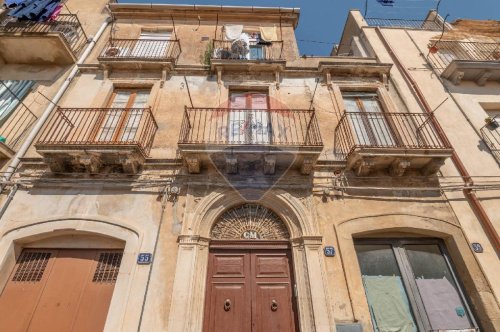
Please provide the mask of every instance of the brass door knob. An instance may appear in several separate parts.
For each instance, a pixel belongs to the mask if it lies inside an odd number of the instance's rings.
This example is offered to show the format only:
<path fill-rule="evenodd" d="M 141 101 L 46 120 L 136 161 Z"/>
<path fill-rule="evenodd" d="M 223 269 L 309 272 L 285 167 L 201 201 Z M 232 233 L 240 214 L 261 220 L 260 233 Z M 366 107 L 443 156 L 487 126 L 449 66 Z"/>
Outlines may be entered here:
<path fill-rule="evenodd" d="M 273 299 L 271 302 L 271 309 L 274 313 L 275 310 L 276 312 L 278 308 L 278 304 L 277 301 Z"/>
<path fill-rule="evenodd" d="M 231 303 L 230 299 L 226 299 L 224 303 L 224 309 L 227 313 L 231 308 Z"/>

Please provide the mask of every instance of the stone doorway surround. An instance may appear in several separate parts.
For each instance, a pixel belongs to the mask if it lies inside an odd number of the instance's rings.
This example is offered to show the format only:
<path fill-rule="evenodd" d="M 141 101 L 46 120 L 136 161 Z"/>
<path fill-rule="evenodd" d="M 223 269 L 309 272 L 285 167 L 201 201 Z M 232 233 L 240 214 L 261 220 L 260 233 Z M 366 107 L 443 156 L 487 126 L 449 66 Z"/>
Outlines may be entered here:
<path fill-rule="evenodd" d="M 259 204 L 274 211 L 285 224 L 290 235 L 290 243 L 294 268 L 300 331 L 336 331 L 326 283 L 326 275 L 322 253 L 322 238 L 314 221 L 313 215 L 299 199 L 282 190 L 275 189 L 268 192 L 259 199 L 250 202 L 242 198 L 246 196 L 232 189 L 215 189 L 208 191 L 206 185 L 199 188 L 190 187 L 181 233 L 178 239 L 179 247 L 167 332 L 202 332 L 204 310 L 210 234 L 213 225 L 226 210 L 245 203 Z M 196 192 L 201 189 L 202 193 Z"/>

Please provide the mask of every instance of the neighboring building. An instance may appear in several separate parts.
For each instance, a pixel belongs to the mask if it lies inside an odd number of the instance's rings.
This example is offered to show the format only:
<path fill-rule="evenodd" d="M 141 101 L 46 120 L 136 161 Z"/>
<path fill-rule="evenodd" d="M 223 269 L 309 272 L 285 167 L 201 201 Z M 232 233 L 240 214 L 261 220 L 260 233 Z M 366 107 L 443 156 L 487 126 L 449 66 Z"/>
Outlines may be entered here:
<path fill-rule="evenodd" d="M 0 226 L 0 330 L 39 329 L 101 331 L 357 331 L 500 330 L 500 310 L 498 306 L 498 192 L 481 176 L 499 176 L 491 141 L 478 144 L 481 125 L 464 117 L 477 110 L 460 104 L 470 103 L 472 97 L 444 90 L 453 86 L 438 78 L 450 68 L 431 68 L 420 55 L 443 27 L 442 20 L 432 12 L 425 23 L 430 30 L 370 27 L 356 10 L 350 13 L 336 56 L 300 58 L 294 32 L 299 20 L 298 8 L 273 8 L 110 3 L 107 8 L 113 21 L 97 34 L 101 37 L 83 53 L 69 85 L 53 86 L 53 95 L 61 96 L 34 139 L 6 186 Z M 491 111 L 499 101 L 495 60 L 462 64 L 445 54 L 462 72 L 482 65 L 492 72 L 470 85 L 464 73 L 460 86 Z M 101 21 L 107 9 L 94 3 L 87 5 Z M 446 97 L 450 97 L 433 114 L 426 103 L 437 107 Z M 461 181 L 466 168 L 474 180 Z M 458 172 L 454 166 L 461 157 L 464 165 Z M 404 65 L 394 59 L 404 56 Z"/>

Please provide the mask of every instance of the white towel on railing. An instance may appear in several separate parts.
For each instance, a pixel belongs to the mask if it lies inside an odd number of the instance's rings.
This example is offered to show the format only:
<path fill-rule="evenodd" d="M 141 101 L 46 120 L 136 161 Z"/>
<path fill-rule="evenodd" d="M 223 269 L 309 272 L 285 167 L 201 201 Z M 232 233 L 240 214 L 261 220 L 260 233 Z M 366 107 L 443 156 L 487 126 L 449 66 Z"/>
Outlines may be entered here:
<path fill-rule="evenodd" d="M 241 35 L 243 31 L 243 25 L 225 25 L 224 27 L 225 31 L 225 35 L 228 41 L 229 40 L 234 40 L 240 38 Z"/>

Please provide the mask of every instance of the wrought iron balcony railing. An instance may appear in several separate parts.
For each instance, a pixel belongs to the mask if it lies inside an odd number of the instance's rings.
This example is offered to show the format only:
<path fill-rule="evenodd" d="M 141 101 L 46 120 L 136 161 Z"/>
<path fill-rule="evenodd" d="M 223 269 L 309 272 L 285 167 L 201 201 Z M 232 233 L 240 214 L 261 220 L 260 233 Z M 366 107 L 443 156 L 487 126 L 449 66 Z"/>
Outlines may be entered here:
<path fill-rule="evenodd" d="M 375 148 L 383 149 L 428 150 L 449 149 L 451 148 L 448 142 L 443 141 L 436 128 L 431 115 L 419 113 L 369 113 L 345 112 L 341 118 L 335 130 L 335 141 L 334 145 L 336 154 L 347 158 L 351 153 L 358 149 Z"/>
<path fill-rule="evenodd" d="M 76 14 L 61 14 L 53 21 L 42 22 L 26 21 L 13 21 L 9 18 L 5 19 L 0 25 L 0 34 L 17 33 L 36 35 L 42 35 L 52 33 L 57 33 L 61 35 L 72 51 L 75 56 L 79 53 L 87 42 L 87 37 Z"/>
<path fill-rule="evenodd" d="M 4 142 L 8 147 L 14 151 L 17 150 L 23 139 L 28 133 L 33 124 L 36 122 L 37 118 L 31 111 L 29 108 L 23 105 L 20 105 L 7 120 L 0 124 L 0 136 Z"/>
<path fill-rule="evenodd" d="M 223 146 L 263 146 L 300 147 L 314 146 L 319 147 L 323 146 L 315 111 L 311 110 L 265 109 L 204 108 L 190 108 L 186 107 L 180 133 L 179 144 Z"/>
<path fill-rule="evenodd" d="M 491 119 L 491 121 L 480 129 L 481 135 L 484 141 L 488 147 L 499 165 L 500 165 L 500 115 L 497 115 Z"/>
<path fill-rule="evenodd" d="M 283 41 L 275 41 L 264 44 L 254 44 L 247 45 L 241 41 L 213 40 L 213 52 L 211 58 L 214 59 L 250 60 L 259 60 L 263 61 L 282 60 L 283 46 Z"/>
<path fill-rule="evenodd" d="M 99 60 L 116 61 L 171 61 L 176 62 L 181 52 L 181 48 L 179 40 L 165 40 L 143 39 L 111 39 L 106 45 L 99 56 Z"/>
<path fill-rule="evenodd" d="M 434 67 L 440 69 L 444 69 L 454 60 L 485 61 L 495 61 L 500 62 L 500 43 L 471 42 L 453 41 L 430 41 L 429 46 L 430 50 L 429 54 Z"/>
<path fill-rule="evenodd" d="M 58 108 L 46 125 L 36 145 L 37 147 L 66 146 L 88 146 L 97 148 L 100 146 L 136 146 L 144 156 L 148 155 L 152 145 L 154 137 L 158 127 L 150 108 Z"/>
<path fill-rule="evenodd" d="M 442 23 L 437 20 L 421 20 L 399 19 L 375 18 L 364 18 L 369 26 L 375 26 L 397 28 L 413 29 L 426 30 L 434 30 L 438 31 L 443 29 Z"/>

